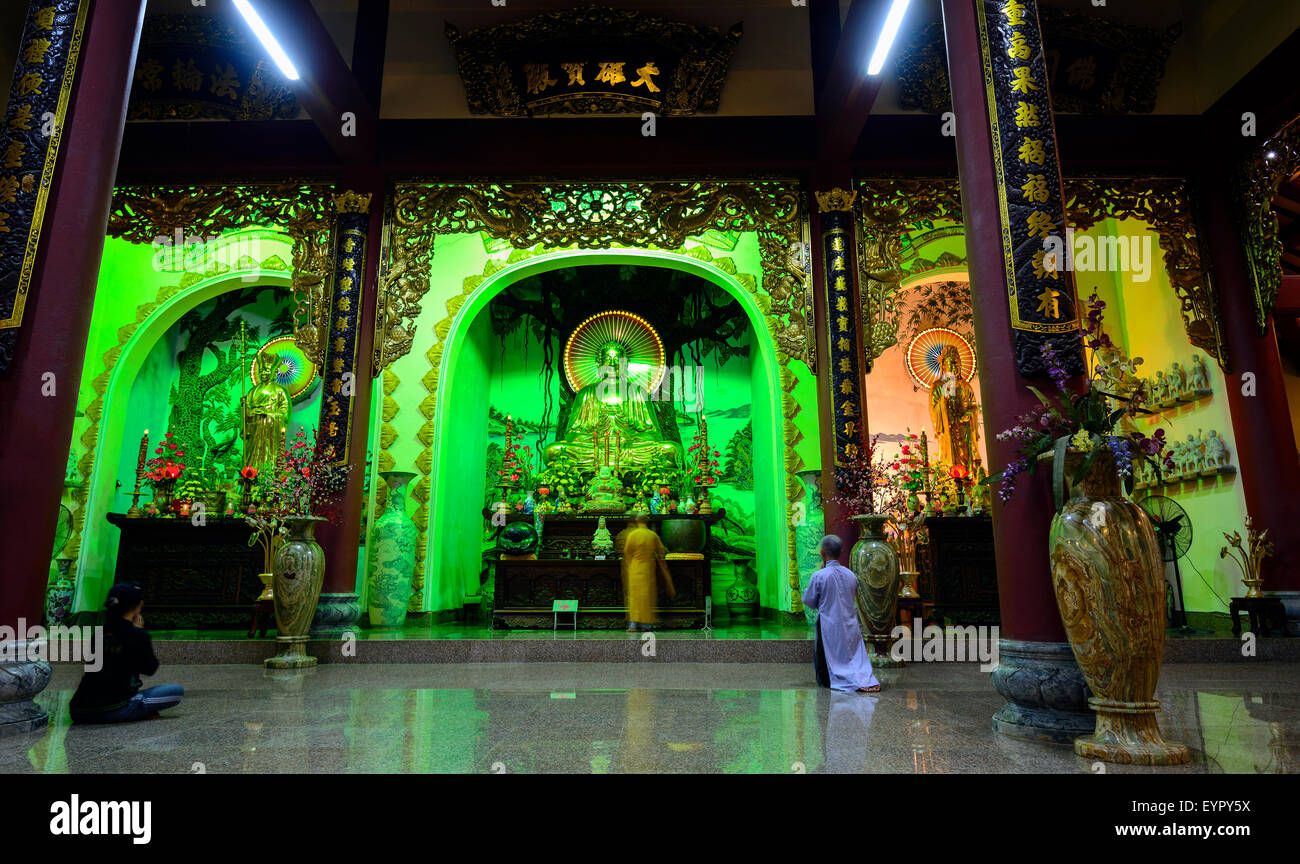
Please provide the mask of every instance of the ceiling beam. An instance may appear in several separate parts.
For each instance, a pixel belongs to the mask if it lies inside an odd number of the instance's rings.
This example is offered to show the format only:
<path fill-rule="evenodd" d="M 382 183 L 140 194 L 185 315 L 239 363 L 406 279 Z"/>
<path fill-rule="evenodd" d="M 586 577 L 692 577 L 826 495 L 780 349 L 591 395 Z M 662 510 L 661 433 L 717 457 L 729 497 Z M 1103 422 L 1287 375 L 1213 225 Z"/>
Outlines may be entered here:
<path fill-rule="evenodd" d="M 819 164 L 813 141 L 815 118 L 806 115 L 774 117 L 661 117 L 656 137 L 641 137 L 639 118 L 565 118 L 380 120 L 376 168 L 389 177 L 415 176 L 476 178 L 597 177 L 629 178 L 704 175 L 739 178 L 747 173 L 793 177 L 813 182 Z M 128 122 L 119 164 L 119 183 L 341 176 L 344 168 L 309 120 L 251 122 Z M 1170 142 L 1199 140 L 1201 117 L 1157 115 L 1106 117 L 1057 115 L 1057 133 L 1063 168 L 1067 178 L 1087 175 L 1188 177 L 1196 155 L 1191 148 L 1171 147 Z M 954 139 L 942 135 L 939 115 L 872 115 L 873 134 L 862 139 L 847 168 L 860 177 L 916 176 L 957 177 Z"/>
<path fill-rule="evenodd" d="M 1300 114 L 1300 77 L 1295 74 L 1296 57 L 1300 57 L 1300 29 L 1284 40 L 1210 107 L 1205 113 L 1207 128 L 1214 138 L 1234 151 L 1251 151 L 1260 146 L 1262 142 Z M 1255 116 L 1256 135 L 1252 137 L 1243 135 L 1243 115 L 1248 112 Z"/>
<path fill-rule="evenodd" d="M 819 101 L 824 92 L 835 55 L 836 48 L 841 36 L 841 25 L 839 0 L 809 0 L 810 59 L 813 78 L 814 105 Z"/>
<path fill-rule="evenodd" d="M 812 163 L 813 117 L 791 117 L 664 117 L 659 120 L 656 137 L 642 137 L 640 117 L 401 120 L 380 120 L 377 168 L 390 177 L 428 176 L 452 178 L 653 177 L 777 175 L 802 179 Z M 128 122 L 118 172 L 118 184 L 341 176 L 343 169 L 309 120 L 253 122 Z"/>
<path fill-rule="evenodd" d="M 255 8 L 299 71 L 300 80 L 288 82 L 303 107 L 339 161 L 353 164 L 373 161 L 377 145 L 377 109 L 364 94 L 362 88 L 309 0 L 257 0 Z M 246 30 L 248 26 L 231 4 L 226 12 L 232 25 Z M 348 114 L 354 120 L 347 123 Z"/>
<path fill-rule="evenodd" d="M 377 115 L 381 111 L 382 85 L 388 33 L 390 0 L 367 0 L 358 4 L 351 69 L 362 93 Z"/>
<path fill-rule="evenodd" d="M 868 76 L 866 70 L 870 54 L 881 31 L 892 0 L 853 0 L 837 43 L 834 56 L 826 76 L 822 92 L 816 101 L 818 159 L 833 165 L 848 162 L 859 140 L 884 79 L 884 75 Z"/>

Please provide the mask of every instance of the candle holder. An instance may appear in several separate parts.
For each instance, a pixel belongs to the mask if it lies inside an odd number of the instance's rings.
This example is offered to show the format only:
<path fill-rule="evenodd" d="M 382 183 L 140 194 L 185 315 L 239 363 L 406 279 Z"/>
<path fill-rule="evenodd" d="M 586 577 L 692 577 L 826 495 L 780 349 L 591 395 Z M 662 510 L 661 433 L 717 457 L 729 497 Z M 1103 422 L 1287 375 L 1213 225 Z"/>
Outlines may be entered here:
<path fill-rule="evenodd" d="M 134 489 L 132 495 L 132 504 L 127 513 L 128 518 L 139 518 L 142 514 L 139 505 L 139 498 L 147 459 L 149 430 L 145 429 L 141 438 L 138 455 Z"/>
<path fill-rule="evenodd" d="M 139 505 L 139 498 L 141 493 L 142 473 L 138 468 L 136 473 L 134 489 L 132 495 L 132 504 L 126 514 L 128 518 L 140 518 L 142 514 Z"/>

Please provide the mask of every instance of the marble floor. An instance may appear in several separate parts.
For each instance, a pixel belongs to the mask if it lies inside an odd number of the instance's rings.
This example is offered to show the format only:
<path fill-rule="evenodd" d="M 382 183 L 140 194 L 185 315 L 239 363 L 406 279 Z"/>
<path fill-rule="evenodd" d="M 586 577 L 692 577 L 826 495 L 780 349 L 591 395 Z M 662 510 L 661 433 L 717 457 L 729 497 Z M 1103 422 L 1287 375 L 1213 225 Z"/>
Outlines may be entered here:
<path fill-rule="evenodd" d="M 188 691 L 183 705 L 158 719 L 120 726 L 71 726 L 66 709 L 80 670 L 62 665 L 39 700 L 52 717 L 46 730 L 0 738 L 0 773 L 338 773 L 377 772 L 760 773 L 823 772 L 988 773 L 1095 772 L 1300 773 L 1300 665 L 1288 662 L 1166 665 L 1158 695 L 1165 708 L 1160 722 L 1167 735 L 1192 747 L 1193 764 L 1169 770 L 1098 766 L 1076 757 L 1071 749 L 1016 741 L 992 733 L 989 718 L 1001 703 L 985 675 L 973 664 L 927 664 L 880 672 L 886 688 L 881 695 L 835 694 L 810 686 L 810 669 L 802 664 L 667 664 L 648 659 L 643 663 L 379 665 L 325 665 L 304 673 L 275 675 L 255 666 L 170 666 L 155 680 L 182 683 Z"/>

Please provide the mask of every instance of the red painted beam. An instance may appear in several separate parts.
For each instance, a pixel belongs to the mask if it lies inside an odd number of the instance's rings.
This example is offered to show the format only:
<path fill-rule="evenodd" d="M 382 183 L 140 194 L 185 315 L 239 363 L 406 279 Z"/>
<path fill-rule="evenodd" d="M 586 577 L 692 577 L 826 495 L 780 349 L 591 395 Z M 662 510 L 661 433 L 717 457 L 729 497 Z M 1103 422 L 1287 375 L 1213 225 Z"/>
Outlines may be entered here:
<path fill-rule="evenodd" d="M 1286 275 L 1282 277 L 1274 315 L 1279 318 L 1290 316 L 1300 316 L 1300 275 Z"/>

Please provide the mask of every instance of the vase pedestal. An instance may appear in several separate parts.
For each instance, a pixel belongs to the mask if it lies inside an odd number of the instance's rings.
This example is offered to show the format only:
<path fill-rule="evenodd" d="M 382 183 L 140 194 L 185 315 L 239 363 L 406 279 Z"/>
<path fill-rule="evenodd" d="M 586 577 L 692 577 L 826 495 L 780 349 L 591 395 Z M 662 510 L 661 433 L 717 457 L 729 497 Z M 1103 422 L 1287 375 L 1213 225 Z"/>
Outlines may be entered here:
<path fill-rule="evenodd" d="M 0 659 L 0 738 L 42 729 L 48 725 L 48 714 L 32 699 L 48 686 L 53 668 L 48 662 L 36 658 L 44 656 L 42 643 L 31 641 L 18 641 L 6 646 L 7 650 Z"/>
<path fill-rule="evenodd" d="M 1190 751 L 1185 745 L 1165 741 L 1158 726 L 1157 719 L 1160 702 L 1131 703 L 1091 698 L 1088 703 L 1096 713 L 1096 730 L 1093 735 L 1076 739 L 1074 746 L 1076 754 L 1082 757 L 1120 764 L 1159 766 L 1187 764 L 1190 760 Z"/>
<path fill-rule="evenodd" d="M 1007 701 L 992 718 L 992 728 L 997 733 L 1017 739 L 1066 745 L 1070 744 L 1079 736 L 1092 734 L 1095 727 L 1095 716 L 1089 709 L 1087 684 L 1068 643 L 1033 642 L 999 639 L 999 664 L 991 676 L 994 687 Z"/>
<path fill-rule="evenodd" d="M 317 666 L 317 659 L 306 654 L 305 647 L 308 640 L 307 636 L 289 637 L 276 637 L 278 653 L 265 661 L 265 668 L 270 669 L 299 669 Z"/>

